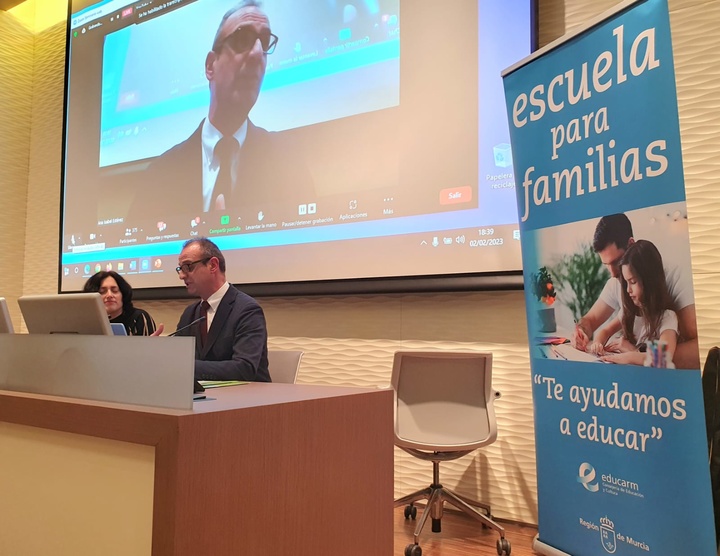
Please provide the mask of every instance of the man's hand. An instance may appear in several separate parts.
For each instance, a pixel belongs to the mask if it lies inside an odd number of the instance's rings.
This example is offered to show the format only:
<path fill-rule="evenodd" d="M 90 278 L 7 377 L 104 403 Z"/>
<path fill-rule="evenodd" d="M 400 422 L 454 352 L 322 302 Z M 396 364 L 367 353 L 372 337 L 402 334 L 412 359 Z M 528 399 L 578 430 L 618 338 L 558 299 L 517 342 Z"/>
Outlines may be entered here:
<path fill-rule="evenodd" d="M 163 323 L 159 323 L 156 330 L 150 335 L 153 336 L 159 336 L 163 333 L 164 329 L 164 325 Z"/>
<path fill-rule="evenodd" d="M 602 300 L 598 299 L 593 305 L 588 313 L 582 316 L 576 323 L 571 340 L 571 345 L 577 349 L 582 351 L 586 351 L 590 342 L 590 339 L 598 328 L 612 316 L 614 310 Z"/>
<path fill-rule="evenodd" d="M 577 323 L 574 328 L 573 334 L 571 338 L 571 345 L 577 349 L 581 351 L 585 351 L 588 347 L 589 342 L 589 338 L 585 331 L 579 323 Z"/>

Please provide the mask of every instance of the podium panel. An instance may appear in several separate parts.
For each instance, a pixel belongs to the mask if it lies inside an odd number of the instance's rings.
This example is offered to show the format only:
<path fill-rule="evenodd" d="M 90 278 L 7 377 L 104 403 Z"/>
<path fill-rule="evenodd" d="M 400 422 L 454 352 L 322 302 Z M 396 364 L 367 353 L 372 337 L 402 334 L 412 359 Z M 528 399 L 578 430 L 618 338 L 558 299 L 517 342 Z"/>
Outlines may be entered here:
<path fill-rule="evenodd" d="M 154 447 L 0 422 L 0 554 L 34 556 L 38 555 L 71 556 L 98 554 L 108 556 L 151 555 L 154 472 Z"/>
<path fill-rule="evenodd" d="M 28 435 L 33 439 L 31 451 L 21 457 L 34 458 L 43 450 L 69 460 L 85 452 L 103 461 L 84 470 L 85 481 L 114 482 L 119 486 L 137 480 L 133 487 L 102 495 L 110 506 L 121 496 L 142 523 L 121 522 L 120 527 L 137 528 L 136 548 L 125 550 L 124 554 L 147 554 L 147 530 L 150 526 L 152 556 L 247 555 L 352 556 L 393 556 L 393 474 L 394 468 L 392 391 L 294 384 L 251 383 L 207 391 L 208 399 L 195 402 L 191 411 L 110 403 L 0 390 L 0 444 L 9 439 L 18 451 Z M 61 473 L 48 479 L 45 499 L 38 502 L 71 522 L 82 522 L 91 501 L 78 500 L 78 505 L 68 505 L 64 499 L 70 495 L 65 485 L 74 475 Z M 96 538 L 91 550 L 74 544 L 73 556 L 113 554 L 114 539 L 105 534 Z M 25 492 L 13 486 L 8 497 L 0 496 L 0 524 Z M 109 507 L 97 511 L 96 531 L 111 531 L 115 520 Z M 17 526 L 31 532 L 35 525 L 28 509 L 13 517 Z M 18 539 L 3 526 L 0 530 L 0 554 L 17 552 L 1 550 Z M 65 543 L 63 530 L 49 531 L 45 548 Z M 36 552 L 20 551 L 25 556 L 64 553 L 39 547 Z M 6 465 L 21 466 L 21 460 L 12 457 Z M 0 492 L 11 485 L 0 478 Z M 35 473 L 49 472 L 38 462 Z M 103 475 L 107 470 L 119 474 L 113 479 Z M 74 528 L 68 533 L 73 538 L 83 533 Z M 150 516 L 148 512 L 148 490 L 152 490 Z M 0 454 L 0 475 L 6 470 Z"/>

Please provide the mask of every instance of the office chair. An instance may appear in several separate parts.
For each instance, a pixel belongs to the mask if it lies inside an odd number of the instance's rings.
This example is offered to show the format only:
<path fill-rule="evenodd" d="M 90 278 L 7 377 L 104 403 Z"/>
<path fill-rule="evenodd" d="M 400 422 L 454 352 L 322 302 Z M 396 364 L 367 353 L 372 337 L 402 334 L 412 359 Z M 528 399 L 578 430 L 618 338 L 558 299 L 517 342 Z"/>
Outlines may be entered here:
<path fill-rule="evenodd" d="M 714 346 L 709 351 L 703 370 L 702 383 L 706 421 L 707 440 L 708 444 L 711 484 L 716 534 L 716 544 L 720 555 L 720 348 Z"/>
<path fill-rule="evenodd" d="M 9 312 L 6 300 L 4 297 L 0 297 L 0 333 L 14 333 L 13 324 Z"/>
<path fill-rule="evenodd" d="M 268 350 L 268 359 L 269 371 L 272 382 L 295 384 L 302 357 L 305 352 L 297 350 Z"/>
<path fill-rule="evenodd" d="M 395 445 L 414 456 L 433 463 L 433 480 L 430 486 L 395 500 L 395 507 L 405 505 L 405 519 L 417 517 L 416 501 L 426 499 L 427 503 L 414 532 L 414 542 L 405 547 L 404 556 L 422 556 L 422 551 L 419 542 L 419 536 L 429 515 L 432 521 L 432 532 L 440 532 L 444 502 L 449 503 L 501 534 L 496 546 L 498 555 L 509 556 L 512 549 L 502 526 L 493 521 L 489 505 L 461 496 L 442 486 L 439 477 L 439 462 L 456 459 L 495 441 L 497 434 L 493 403 L 501 394 L 492 389 L 491 378 L 492 354 L 463 352 L 395 352 L 391 381 L 395 394 Z"/>

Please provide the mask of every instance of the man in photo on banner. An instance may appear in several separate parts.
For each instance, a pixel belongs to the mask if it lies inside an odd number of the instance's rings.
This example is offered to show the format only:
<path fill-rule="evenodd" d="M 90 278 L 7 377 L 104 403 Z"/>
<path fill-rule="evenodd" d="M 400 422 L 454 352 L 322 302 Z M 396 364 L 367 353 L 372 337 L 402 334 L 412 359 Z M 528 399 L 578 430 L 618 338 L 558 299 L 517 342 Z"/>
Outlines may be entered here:
<path fill-rule="evenodd" d="M 620 213 L 602 217 L 596 227 L 593 240 L 593 249 L 598 255 L 611 274 L 599 297 L 588 312 L 577 322 L 571 340 L 572 345 L 583 352 L 589 348 L 594 333 L 622 307 L 622 290 L 620 262 L 629 246 L 635 243 L 631 222 L 625 214 Z M 666 283 L 678 321 L 679 333 L 678 342 L 673 361 L 677 369 L 700 369 L 696 316 L 690 270 L 671 265 L 665 259 L 664 266 Z"/>

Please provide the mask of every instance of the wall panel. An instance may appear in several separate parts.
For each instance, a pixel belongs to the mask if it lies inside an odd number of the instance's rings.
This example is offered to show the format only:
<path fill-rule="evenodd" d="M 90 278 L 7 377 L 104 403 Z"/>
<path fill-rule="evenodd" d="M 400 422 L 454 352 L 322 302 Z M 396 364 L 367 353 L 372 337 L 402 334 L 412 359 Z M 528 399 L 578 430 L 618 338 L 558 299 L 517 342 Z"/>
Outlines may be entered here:
<path fill-rule="evenodd" d="M 25 245 L 25 230 L 31 125 L 34 54 L 34 36 L 18 20 L 8 13 L 0 11 L 0 236 L 3 246 L 3 254 L 0 258 L 0 296 L 7 297 L 15 328 L 20 328 L 20 316 L 15 300 L 22 294 L 23 268 Z"/>
<path fill-rule="evenodd" d="M 32 130 L 29 154 L 28 205 L 25 248 L 25 268 L 23 290 L 39 294 L 57 293 L 57 269 L 59 258 L 59 220 L 62 142 L 65 35 L 66 26 L 64 21 L 36 35 L 33 80 L 32 109 Z"/>

